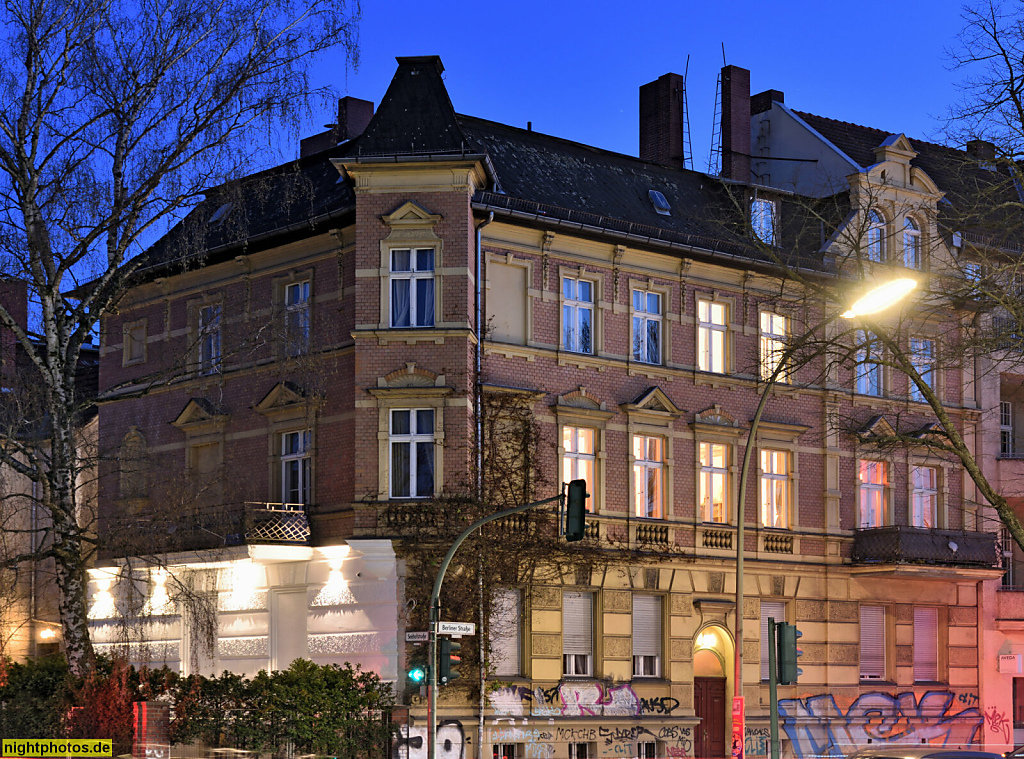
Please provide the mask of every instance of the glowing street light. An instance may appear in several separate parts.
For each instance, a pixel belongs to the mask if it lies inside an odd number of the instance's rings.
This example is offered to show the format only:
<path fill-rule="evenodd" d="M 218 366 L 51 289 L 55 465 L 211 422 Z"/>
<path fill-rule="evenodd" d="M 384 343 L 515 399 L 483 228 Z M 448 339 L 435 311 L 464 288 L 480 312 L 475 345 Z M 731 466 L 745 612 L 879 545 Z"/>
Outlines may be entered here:
<path fill-rule="evenodd" d="M 852 304 L 848 310 L 841 314 L 842 318 L 848 319 L 873 314 L 883 310 L 903 299 L 917 286 L 916 280 L 909 278 L 899 278 L 883 284 L 872 289 Z"/>

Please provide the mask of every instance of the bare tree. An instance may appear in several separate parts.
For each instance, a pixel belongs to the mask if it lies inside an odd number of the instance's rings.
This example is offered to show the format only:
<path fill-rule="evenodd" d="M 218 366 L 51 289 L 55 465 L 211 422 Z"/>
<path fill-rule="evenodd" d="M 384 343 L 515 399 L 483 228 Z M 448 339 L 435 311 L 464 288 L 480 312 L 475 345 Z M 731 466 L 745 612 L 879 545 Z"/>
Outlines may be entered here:
<path fill-rule="evenodd" d="M 52 534 L 45 553 L 55 562 L 64 645 L 74 672 L 86 672 L 93 658 L 88 632 L 86 601 L 86 561 L 92 539 L 78 518 L 81 497 L 77 481 L 83 465 L 74 439 L 78 407 L 75 391 L 76 364 L 102 314 L 114 305 L 143 258 L 137 254 L 191 206 L 204 191 L 266 159 L 278 129 L 296 124 L 314 93 L 309 87 L 308 66 L 315 55 L 337 45 L 355 63 L 359 5 L 348 0 L 230 0 L 165 2 L 161 0 L 13 0 L 0 10 L 0 93 L 0 257 L 3 275 L 27 281 L 34 314 L 28 329 L 8 309 L 0 307 L 0 323 L 13 332 L 30 368 L 29 380 L 42 395 L 36 410 L 46 430 L 31 440 L 11 435 L 0 449 L 0 463 L 34 482 Z"/>

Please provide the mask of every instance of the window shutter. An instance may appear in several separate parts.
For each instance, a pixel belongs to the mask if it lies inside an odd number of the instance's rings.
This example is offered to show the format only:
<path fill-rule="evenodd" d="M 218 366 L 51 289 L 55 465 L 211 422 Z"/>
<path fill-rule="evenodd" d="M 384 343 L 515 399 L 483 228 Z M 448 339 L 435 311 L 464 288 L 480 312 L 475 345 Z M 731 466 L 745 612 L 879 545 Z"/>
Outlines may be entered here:
<path fill-rule="evenodd" d="M 930 682 L 938 680 L 938 609 L 934 607 L 914 607 L 914 641 L 913 660 L 914 682 Z"/>
<path fill-rule="evenodd" d="M 632 629 L 633 651 L 633 656 L 660 656 L 662 648 L 662 617 L 661 613 L 662 603 L 660 596 L 646 595 L 633 595 Z"/>
<path fill-rule="evenodd" d="M 760 676 L 762 681 L 767 681 L 769 677 L 769 638 L 768 619 L 773 617 L 777 624 L 785 621 L 785 602 L 761 601 L 761 668 Z"/>
<path fill-rule="evenodd" d="M 495 669 L 495 674 L 501 676 L 516 676 L 520 674 L 520 621 L 521 617 L 520 594 L 519 589 L 507 589 L 496 592 L 492 604 L 490 623 L 490 651 L 491 661 Z"/>
<path fill-rule="evenodd" d="M 593 642 L 593 614 L 592 595 L 588 593 L 566 592 L 563 595 L 563 654 L 592 654 Z"/>
<path fill-rule="evenodd" d="M 877 680 L 885 678 L 886 662 L 885 637 L 885 606 L 861 605 L 860 610 L 860 679 Z"/>

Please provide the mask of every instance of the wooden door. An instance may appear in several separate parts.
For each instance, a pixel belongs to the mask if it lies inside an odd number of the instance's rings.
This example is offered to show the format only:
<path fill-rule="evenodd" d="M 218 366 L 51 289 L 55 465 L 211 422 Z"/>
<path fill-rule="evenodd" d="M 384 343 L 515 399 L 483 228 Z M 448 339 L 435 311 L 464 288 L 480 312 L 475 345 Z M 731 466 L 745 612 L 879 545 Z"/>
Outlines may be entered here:
<path fill-rule="evenodd" d="M 725 738 L 726 708 L 726 678 L 714 678 L 696 677 L 694 681 L 694 702 L 696 715 L 701 721 L 695 728 L 694 743 L 694 758 L 699 759 L 706 757 L 722 758 L 727 756 Z"/>

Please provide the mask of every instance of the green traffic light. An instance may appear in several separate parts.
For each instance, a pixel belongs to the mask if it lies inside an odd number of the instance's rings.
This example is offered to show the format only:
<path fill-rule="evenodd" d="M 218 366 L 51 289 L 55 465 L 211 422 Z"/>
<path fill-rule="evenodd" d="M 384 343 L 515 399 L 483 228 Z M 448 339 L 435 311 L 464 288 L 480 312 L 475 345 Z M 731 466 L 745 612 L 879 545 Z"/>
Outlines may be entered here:
<path fill-rule="evenodd" d="M 418 667 L 409 671 L 409 679 L 416 683 L 420 683 L 424 681 L 426 677 L 426 672 L 424 668 Z"/>

